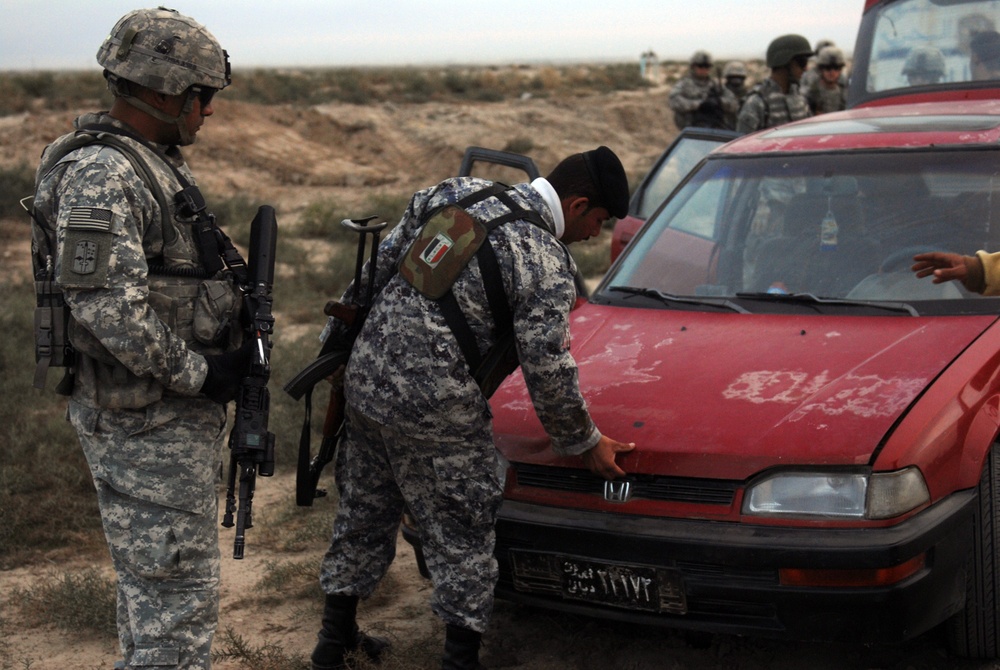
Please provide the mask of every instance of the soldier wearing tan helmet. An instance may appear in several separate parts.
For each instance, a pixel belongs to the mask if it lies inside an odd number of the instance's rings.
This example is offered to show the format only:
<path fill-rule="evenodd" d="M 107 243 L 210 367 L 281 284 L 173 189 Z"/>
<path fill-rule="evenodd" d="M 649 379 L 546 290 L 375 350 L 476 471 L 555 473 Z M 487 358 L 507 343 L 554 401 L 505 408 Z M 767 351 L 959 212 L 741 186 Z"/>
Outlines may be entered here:
<path fill-rule="evenodd" d="M 213 110 L 213 95 L 230 83 L 228 56 L 205 26 L 170 9 L 134 10 L 118 20 L 96 54 L 115 99 L 109 112 L 86 114 L 75 121 L 76 130 L 48 145 L 37 173 L 33 214 L 51 230 L 54 282 L 69 308 L 68 333 L 76 355 L 61 391 L 69 395 L 68 418 L 76 430 L 94 480 L 106 538 L 117 577 L 117 629 L 125 668 L 209 668 L 212 638 L 217 626 L 220 571 L 216 490 L 229 401 L 249 366 L 250 350 L 241 344 L 239 324 L 240 294 L 220 258 L 221 249 L 196 236 L 197 210 L 175 195 L 197 187 L 178 147 L 191 144 Z"/>
<path fill-rule="evenodd" d="M 814 115 L 838 111 L 846 109 L 846 79 L 842 77 L 846 62 L 842 51 L 837 47 L 829 46 L 823 48 L 816 57 L 816 64 L 815 68 L 819 75 L 809 86 L 802 89 L 809 103 L 810 109 Z"/>

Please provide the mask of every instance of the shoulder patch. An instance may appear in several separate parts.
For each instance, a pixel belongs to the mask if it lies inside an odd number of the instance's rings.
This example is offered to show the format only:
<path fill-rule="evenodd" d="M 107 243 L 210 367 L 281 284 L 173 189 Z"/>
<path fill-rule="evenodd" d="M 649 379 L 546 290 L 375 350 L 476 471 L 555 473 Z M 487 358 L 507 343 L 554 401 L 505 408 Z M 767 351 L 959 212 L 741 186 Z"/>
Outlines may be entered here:
<path fill-rule="evenodd" d="M 109 232 L 111 228 L 111 224 L 113 217 L 112 211 L 108 209 L 85 207 L 72 207 L 69 214 L 67 225 L 68 228 L 78 230 L 90 230 L 102 232 Z"/>
<path fill-rule="evenodd" d="M 65 225 L 65 236 L 62 243 L 58 277 L 58 284 L 66 288 L 98 288 L 106 285 L 113 241 L 115 236 L 112 232 L 114 216 L 112 210 L 96 207 L 76 206 L 70 208 Z"/>
<path fill-rule="evenodd" d="M 416 238 L 400 260 L 399 273 L 420 292 L 427 297 L 436 300 L 445 294 L 485 240 L 488 232 L 481 222 L 457 206 L 449 205 L 436 212 L 425 224 Z"/>

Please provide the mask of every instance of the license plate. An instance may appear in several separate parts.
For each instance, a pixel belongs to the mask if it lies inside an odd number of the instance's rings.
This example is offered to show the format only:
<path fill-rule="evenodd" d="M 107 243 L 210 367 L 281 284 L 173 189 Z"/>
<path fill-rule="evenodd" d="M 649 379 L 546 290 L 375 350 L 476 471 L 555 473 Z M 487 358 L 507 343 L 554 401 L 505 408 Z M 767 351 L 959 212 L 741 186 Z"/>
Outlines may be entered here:
<path fill-rule="evenodd" d="M 515 551 L 512 554 L 516 585 L 521 590 L 554 592 L 557 584 L 559 592 L 564 598 L 629 609 L 680 614 L 686 613 L 686 598 L 679 574 L 675 571 L 651 567 L 594 561 L 577 557 Z"/>

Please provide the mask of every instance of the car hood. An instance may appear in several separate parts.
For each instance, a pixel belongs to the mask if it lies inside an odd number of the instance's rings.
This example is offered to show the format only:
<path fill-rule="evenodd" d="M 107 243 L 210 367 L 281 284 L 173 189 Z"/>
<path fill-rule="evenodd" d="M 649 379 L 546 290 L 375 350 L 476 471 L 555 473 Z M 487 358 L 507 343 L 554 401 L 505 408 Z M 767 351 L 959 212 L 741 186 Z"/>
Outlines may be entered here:
<path fill-rule="evenodd" d="M 908 407 L 961 352 L 995 320 L 991 316 L 945 317 L 867 317 L 724 314 L 586 305 L 575 311 L 572 321 L 572 352 L 578 363 L 581 387 L 597 426 L 606 436 L 638 445 L 632 453 L 619 457 L 619 464 L 628 472 L 742 480 L 771 466 L 798 464 L 868 464 L 883 438 Z M 498 447 L 510 461 L 582 467 L 578 458 L 556 457 L 532 407 L 519 371 L 493 396 L 494 428 Z"/>

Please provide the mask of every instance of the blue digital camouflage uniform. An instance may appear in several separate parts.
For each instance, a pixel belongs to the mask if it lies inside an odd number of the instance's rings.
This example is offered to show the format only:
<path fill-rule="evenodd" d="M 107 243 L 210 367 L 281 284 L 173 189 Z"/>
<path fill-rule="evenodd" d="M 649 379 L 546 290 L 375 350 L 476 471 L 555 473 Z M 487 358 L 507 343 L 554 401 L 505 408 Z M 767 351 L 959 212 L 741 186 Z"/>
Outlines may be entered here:
<path fill-rule="evenodd" d="M 321 585 L 326 593 L 368 597 L 393 559 L 401 515 L 405 506 L 421 528 L 424 552 L 434 585 L 432 609 L 445 622 L 483 633 L 488 626 L 497 574 L 494 525 L 501 500 L 503 469 L 492 441 L 490 411 L 437 304 L 424 297 L 396 272 L 398 260 L 415 237 L 426 215 L 490 184 L 476 178 L 454 178 L 415 194 L 400 223 L 380 246 L 376 289 L 379 293 L 353 349 L 346 373 L 347 422 L 335 465 L 340 500 L 332 542 L 321 566 Z M 490 235 L 513 314 L 516 344 L 525 380 L 539 418 L 559 453 L 579 454 L 594 446 L 601 438 L 579 389 L 576 365 L 569 351 L 568 314 L 576 296 L 573 261 L 566 247 L 553 235 L 558 198 L 546 181 L 515 185 L 515 198 L 541 215 L 549 230 L 522 220 L 502 225 Z M 493 321 L 475 258 L 454 283 L 453 290 L 484 354 L 493 343 Z M 485 222 L 509 210 L 492 197 L 469 208 Z M 345 296 L 346 301 L 359 289 L 352 285 Z M 539 190 L 551 192 L 548 202 Z"/>
<path fill-rule="evenodd" d="M 57 229 L 56 277 L 72 313 L 71 338 L 78 351 L 75 382 L 67 413 L 77 432 L 95 480 L 103 523 L 118 581 L 118 632 L 127 668 L 210 668 L 209 650 L 217 623 L 219 574 L 216 488 L 226 421 L 225 407 L 198 394 L 208 369 L 203 354 L 232 349 L 230 341 L 199 342 L 206 292 L 233 293 L 226 279 L 212 281 L 152 274 L 147 264 L 153 260 L 168 268 L 194 268 L 198 257 L 190 226 L 180 222 L 165 231 L 159 205 L 131 162 L 119 150 L 92 144 L 70 153 L 39 179 L 34 206 Z M 170 169 L 137 142 L 125 138 L 140 150 L 171 204 L 180 185 Z M 108 115 L 88 115 L 75 122 L 122 125 Z M 187 178 L 189 173 L 175 147 L 170 154 Z M 46 149 L 55 152 L 68 134 Z"/>

